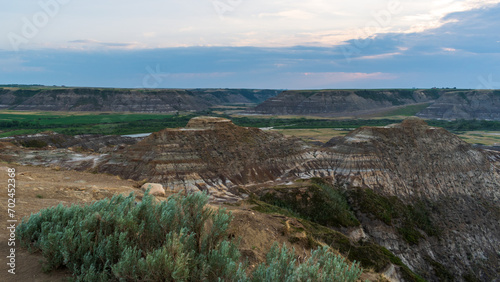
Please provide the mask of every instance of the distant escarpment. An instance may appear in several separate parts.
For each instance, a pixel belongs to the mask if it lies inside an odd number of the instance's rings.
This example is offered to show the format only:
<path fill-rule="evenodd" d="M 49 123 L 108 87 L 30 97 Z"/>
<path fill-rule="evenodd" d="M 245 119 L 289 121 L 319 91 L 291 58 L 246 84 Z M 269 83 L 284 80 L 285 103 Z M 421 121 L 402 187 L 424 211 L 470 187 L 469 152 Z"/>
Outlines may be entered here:
<path fill-rule="evenodd" d="M 286 115 L 314 115 L 337 116 L 348 116 L 370 114 L 386 111 L 399 106 L 424 103 L 432 101 L 440 97 L 441 92 L 435 89 L 423 90 L 393 89 L 395 90 L 307 90 L 285 91 L 257 106 L 254 111 L 261 114 Z"/>
<path fill-rule="evenodd" d="M 254 113 L 273 115 L 308 115 L 331 116 L 358 116 L 378 114 L 387 112 L 410 105 L 421 105 L 425 104 L 430 105 L 419 112 L 415 116 L 430 119 L 443 119 L 452 120 L 459 119 L 500 120 L 500 90 L 467 90 L 445 89 L 410 90 L 406 89 L 395 89 L 391 90 L 309 90 L 285 91 L 267 100 L 253 109 Z"/>
<path fill-rule="evenodd" d="M 184 111 L 198 111 L 205 110 L 215 105 L 219 105 L 239 103 L 259 103 L 278 94 L 279 90 L 222 89 L 137 89 L 77 88 L 29 88 L 25 89 L 11 88 L 0 88 L 0 109 L 42 111 L 103 111 L 126 112 L 161 113 Z"/>
<path fill-rule="evenodd" d="M 209 188 L 224 191 L 228 188 L 251 183 L 259 183 L 275 180 L 292 166 L 297 165 L 304 160 L 304 155 L 308 147 L 299 140 L 286 138 L 280 134 L 253 128 L 248 128 L 236 126 L 229 120 L 221 118 L 207 117 L 198 117 L 190 120 L 185 128 L 177 129 L 167 129 L 154 133 L 140 142 L 112 155 L 110 159 L 99 166 L 98 171 L 138 180 L 146 179 L 150 182 L 158 182 L 174 189 L 205 190 Z"/>
<path fill-rule="evenodd" d="M 500 156 L 499 152 L 478 150 L 445 130 L 428 126 L 422 120 L 410 119 L 400 124 L 379 128 L 365 127 L 356 130 L 342 138 L 335 138 L 315 153 L 315 157 L 290 171 L 290 175 L 303 178 L 318 177 L 330 179 L 333 183 L 343 186 L 366 233 L 378 243 L 391 251 L 413 270 L 431 280 L 448 279 L 461 281 L 471 277 L 480 277 L 481 281 L 491 281 L 500 276 Z"/>
<path fill-rule="evenodd" d="M 445 93 L 430 106 L 416 115 L 420 117 L 432 119 L 469 119 L 492 120 L 500 120 L 500 90 L 472 90 L 470 91 L 454 91 Z"/>

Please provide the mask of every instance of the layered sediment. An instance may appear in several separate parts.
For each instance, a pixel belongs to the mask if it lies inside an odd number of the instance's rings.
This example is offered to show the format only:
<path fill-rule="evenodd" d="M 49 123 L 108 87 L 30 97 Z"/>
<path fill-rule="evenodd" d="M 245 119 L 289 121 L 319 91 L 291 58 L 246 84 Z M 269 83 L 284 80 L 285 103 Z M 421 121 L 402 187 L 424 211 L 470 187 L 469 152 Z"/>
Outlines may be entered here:
<path fill-rule="evenodd" d="M 123 177 L 137 180 L 146 179 L 150 182 L 160 183 L 172 189 L 203 190 L 212 188 L 224 191 L 231 187 L 253 183 L 259 183 L 276 180 L 289 168 L 291 164 L 296 165 L 302 161 L 308 147 L 297 139 L 286 138 L 280 134 L 253 128 L 240 127 L 235 125 L 229 120 L 221 118 L 205 117 L 192 118 L 185 128 L 175 129 L 167 129 L 154 133 L 140 142 L 112 155 L 108 161 L 99 166 L 98 171 L 119 175 Z"/>

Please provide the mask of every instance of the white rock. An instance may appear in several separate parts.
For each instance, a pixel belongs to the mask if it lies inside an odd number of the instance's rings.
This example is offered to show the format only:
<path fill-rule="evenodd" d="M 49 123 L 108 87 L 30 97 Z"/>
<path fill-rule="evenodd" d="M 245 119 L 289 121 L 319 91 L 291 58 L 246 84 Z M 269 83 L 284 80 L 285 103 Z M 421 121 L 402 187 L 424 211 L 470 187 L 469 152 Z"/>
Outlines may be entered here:
<path fill-rule="evenodd" d="M 149 194 L 155 196 L 165 196 L 165 191 L 163 187 L 163 185 L 155 183 L 145 183 L 141 188 L 142 191 L 147 191 L 145 190 L 150 189 Z"/>

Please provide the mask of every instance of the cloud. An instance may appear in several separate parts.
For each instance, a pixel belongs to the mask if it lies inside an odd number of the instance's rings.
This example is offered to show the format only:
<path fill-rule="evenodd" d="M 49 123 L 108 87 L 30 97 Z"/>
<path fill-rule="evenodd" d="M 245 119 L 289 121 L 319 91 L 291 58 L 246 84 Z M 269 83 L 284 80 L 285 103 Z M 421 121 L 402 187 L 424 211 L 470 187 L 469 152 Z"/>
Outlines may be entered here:
<path fill-rule="evenodd" d="M 97 40 L 87 39 L 84 39 L 80 40 L 73 40 L 68 42 L 74 46 L 76 45 L 80 48 L 96 48 L 100 47 L 119 48 L 133 48 L 139 44 L 137 43 L 131 43 L 109 42 L 102 42 Z"/>
<path fill-rule="evenodd" d="M 377 59 L 384 59 L 398 55 L 402 54 L 400 53 L 402 52 L 394 52 L 390 53 L 380 54 L 374 55 L 362 56 L 355 59 L 362 60 L 363 60 L 370 59 L 368 60 Z"/>
<path fill-rule="evenodd" d="M 275 13 L 262 13 L 257 16 L 260 18 L 270 17 L 281 18 L 285 18 L 289 20 L 305 20 L 312 19 L 315 15 L 312 13 L 300 10 L 286 10 L 288 11 L 284 11 Z"/>
<path fill-rule="evenodd" d="M 500 4 L 487 7 L 448 14 L 439 21 L 445 24 L 418 32 L 395 32 L 378 34 L 367 38 L 349 39 L 338 45 L 320 46 L 305 44 L 298 46 L 274 47 L 204 47 L 196 46 L 172 48 L 143 48 L 138 43 L 121 43 L 113 38 L 108 40 L 75 39 L 68 43 L 74 48 L 58 49 L 26 50 L 19 53 L 0 51 L 0 83 L 34 83 L 83 86 L 135 87 L 142 84 L 145 78 L 153 72 L 162 80 L 157 87 L 180 88 L 213 87 L 298 89 L 309 88 L 356 88 L 449 87 L 473 88 L 482 83 L 480 78 L 492 77 L 493 81 L 498 80 L 496 76 L 500 73 L 500 46 L 498 34 L 500 27 Z M 295 32 L 294 40 L 310 43 L 309 39 L 332 38 L 345 35 L 341 32 L 337 33 L 331 29 Z M 244 34 L 249 42 L 258 43 L 259 31 L 249 31 Z M 277 41 L 285 40 L 287 36 L 272 38 Z M 161 38 L 161 34 L 156 34 L 156 38 Z"/>
<path fill-rule="evenodd" d="M 386 73 L 377 72 L 373 73 L 350 72 L 308 72 L 300 74 L 289 74 L 293 79 L 288 88 L 327 88 L 333 85 L 344 85 L 365 83 L 376 80 L 391 80 L 397 78 L 397 75 Z"/>

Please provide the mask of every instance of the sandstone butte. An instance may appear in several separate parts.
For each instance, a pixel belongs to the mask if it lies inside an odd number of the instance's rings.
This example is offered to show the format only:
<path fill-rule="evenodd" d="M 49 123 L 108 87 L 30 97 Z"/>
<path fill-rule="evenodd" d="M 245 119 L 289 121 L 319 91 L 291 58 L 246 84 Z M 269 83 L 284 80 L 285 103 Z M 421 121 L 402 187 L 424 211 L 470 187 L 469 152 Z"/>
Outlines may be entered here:
<path fill-rule="evenodd" d="M 403 239 L 401 221 L 386 222 L 366 213 L 356 206 L 356 199 L 351 199 L 356 216 L 361 224 L 354 230 L 340 230 L 347 235 L 358 234 L 390 250 L 415 272 L 425 274 L 438 264 L 460 280 L 469 273 L 485 281 L 500 277 L 500 153 L 492 151 L 477 149 L 444 129 L 431 127 L 418 118 L 410 118 L 401 123 L 383 127 L 362 127 L 341 138 L 333 138 L 322 146 L 313 146 L 295 138 L 289 138 L 274 132 L 236 126 L 230 120 L 210 117 L 198 117 L 191 120 L 185 128 L 161 130 L 130 146 L 122 146 L 108 154 L 98 156 L 89 166 L 94 172 L 114 174 L 126 179 L 162 184 L 165 188 L 173 190 L 207 191 L 214 202 L 237 202 L 264 186 L 288 185 L 300 179 L 320 177 L 346 191 L 368 189 L 376 195 L 401 202 L 405 206 L 419 207 L 415 203 L 422 203 L 433 225 L 440 230 L 439 234 L 429 234 L 418 228 L 418 236 L 423 239 L 413 243 Z M 437 276 L 429 274 L 426 278 L 437 281 Z M 2 159 L 8 154 L 3 150 Z M 15 155 L 20 159 L 22 154 Z"/>

